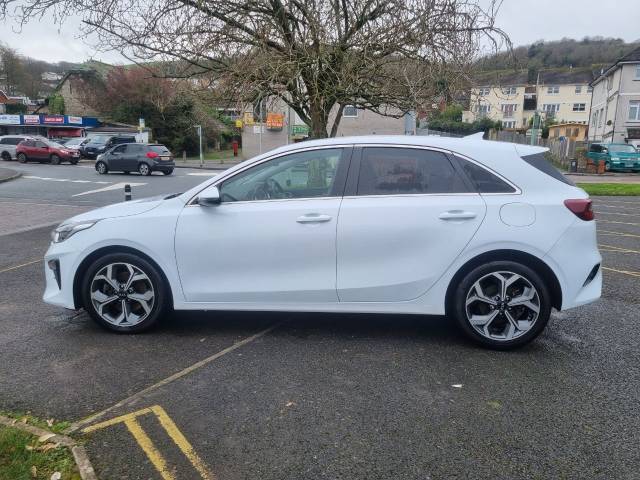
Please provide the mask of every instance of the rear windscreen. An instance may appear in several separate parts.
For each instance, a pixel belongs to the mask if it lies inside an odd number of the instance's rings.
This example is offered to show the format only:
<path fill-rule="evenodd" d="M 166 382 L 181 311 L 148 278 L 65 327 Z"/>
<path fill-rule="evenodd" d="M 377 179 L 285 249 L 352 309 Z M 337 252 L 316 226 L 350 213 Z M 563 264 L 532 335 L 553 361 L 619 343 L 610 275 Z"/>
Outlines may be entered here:
<path fill-rule="evenodd" d="M 162 155 L 170 154 L 170 151 L 163 145 L 149 145 L 150 150 Z"/>
<path fill-rule="evenodd" d="M 530 165 L 548 175 L 568 185 L 575 186 L 575 185 L 571 180 L 566 177 L 557 169 L 545 158 L 544 153 L 538 153 L 536 154 L 522 156 L 521 158 Z"/>

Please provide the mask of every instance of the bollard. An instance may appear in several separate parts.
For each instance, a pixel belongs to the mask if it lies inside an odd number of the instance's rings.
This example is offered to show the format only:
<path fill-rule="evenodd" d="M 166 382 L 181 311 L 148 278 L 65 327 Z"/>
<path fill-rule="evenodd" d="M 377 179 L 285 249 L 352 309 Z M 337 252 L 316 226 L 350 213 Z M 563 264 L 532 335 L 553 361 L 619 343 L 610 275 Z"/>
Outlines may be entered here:
<path fill-rule="evenodd" d="M 125 201 L 130 201 L 132 197 L 131 196 L 131 188 L 130 184 L 125 184 L 124 188 L 125 194 Z"/>

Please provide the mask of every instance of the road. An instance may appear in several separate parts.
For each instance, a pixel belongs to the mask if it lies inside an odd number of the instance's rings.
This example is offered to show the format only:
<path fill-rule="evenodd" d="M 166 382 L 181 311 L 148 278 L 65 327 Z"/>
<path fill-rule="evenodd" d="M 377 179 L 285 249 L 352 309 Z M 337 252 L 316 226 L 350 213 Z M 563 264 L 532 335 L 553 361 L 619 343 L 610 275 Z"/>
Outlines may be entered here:
<path fill-rule="evenodd" d="M 77 422 L 75 435 L 84 440 L 101 479 L 362 479 L 637 479 L 640 438 L 640 300 L 640 198 L 614 197 L 596 199 L 600 247 L 604 257 L 604 290 L 601 302 L 554 315 L 539 340 L 516 352 L 491 352 L 468 344 L 446 318 L 408 316 L 259 313 L 176 313 L 147 335 L 114 335 L 101 330 L 83 313 L 68 312 L 42 303 L 42 254 L 48 245 L 49 226 L 6 234 L 18 228 L 5 218 L 0 255 L 0 410 L 31 411 L 41 417 Z M 17 205 L 21 212 L 65 206 L 81 209 L 122 199 L 118 190 L 75 196 L 96 186 L 79 183 L 24 178 L 0 186 L 1 205 Z M 145 182 L 133 191 L 148 195 L 183 190 L 203 179 L 180 170 L 177 177 L 97 176 L 89 169 L 29 165 L 27 175 L 45 178 Z"/>

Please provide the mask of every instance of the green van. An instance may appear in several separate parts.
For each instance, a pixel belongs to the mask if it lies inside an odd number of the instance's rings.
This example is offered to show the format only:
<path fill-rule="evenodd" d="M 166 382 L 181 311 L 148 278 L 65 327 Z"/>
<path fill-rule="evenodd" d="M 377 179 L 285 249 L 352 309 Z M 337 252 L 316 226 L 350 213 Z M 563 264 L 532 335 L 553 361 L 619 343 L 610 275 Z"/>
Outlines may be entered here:
<path fill-rule="evenodd" d="M 593 160 L 597 167 L 603 161 L 605 166 L 605 171 L 616 170 L 629 170 L 640 171 L 640 154 L 633 145 L 621 143 L 615 143 L 603 144 L 595 143 L 590 146 L 587 157 Z"/>

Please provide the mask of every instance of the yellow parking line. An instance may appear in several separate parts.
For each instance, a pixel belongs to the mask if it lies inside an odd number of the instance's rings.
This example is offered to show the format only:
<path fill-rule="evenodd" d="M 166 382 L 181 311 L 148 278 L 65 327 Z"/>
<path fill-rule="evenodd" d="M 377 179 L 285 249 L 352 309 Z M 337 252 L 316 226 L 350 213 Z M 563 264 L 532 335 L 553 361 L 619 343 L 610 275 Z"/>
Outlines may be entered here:
<path fill-rule="evenodd" d="M 155 413 L 164 429 L 165 429 L 174 442 L 188 459 L 204 480 L 213 480 L 213 479 L 204 463 L 196 453 L 192 446 L 180 431 L 161 406 L 157 405 L 150 408 Z"/>
<path fill-rule="evenodd" d="M 598 234 L 616 236 L 631 237 L 636 238 L 640 238 L 640 235 L 633 234 L 621 232 L 611 231 L 602 230 L 598 230 Z"/>
<path fill-rule="evenodd" d="M 43 260 L 42 259 L 38 259 L 36 260 L 35 260 L 18 265 L 13 266 L 5 268 L 0 270 L 0 273 L 2 273 L 14 270 L 31 265 L 39 262 Z"/>
<path fill-rule="evenodd" d="M 174 475 L 169 470 L 166 462 L 149 437 L 142 429 L 135 418 L 131 418 L 124 421 L 125 424 L 135 439 L 164 480 L 175 480 Z"/>
<path fill-rule="evenodd" d="M 621 270 L 616 269 L 607 267 L 602 267 L 603 270 L 611 271 L 636 277 L 640 278 L 640 272 L 633 271 Z"/>
<path fill-rule="evenodd" d="M 94 431 L 100 429 L 111 426 L 116 424 L 125 422 L 129 420 L 132 420 L 139 416 L 147 414 L 152 412 L 151 408 L 146 408 L 130 413 L 107 420 L 90 426 L 83 429 L 83 433 L 89 433 Z"/>
<path fill-rule="evenodd" d="M 621 213 L 615 212 L 609 212 L 596 210 L 595 213 L 598 215 L 612 215 L 631 216 L 640 216 L 640 214 Z"/>
<path fill-rule="evenodd" d="M 605 247 L 603 248 L 609 251 L 618 251 L 622 253 L 631 253 L 640 254 L 640 251 L 626 248 L 603 244 L 599 244 L 599 247 Z"/>
<path fill-rule="evenodd" d="M 603 220 L 598 218 L 596 222 L 603 223 L 622 224 L 627 225 L 640 226 L 640 223 L 623 222 L 619 221 Z"/>

